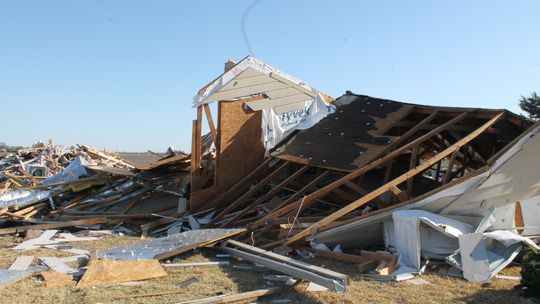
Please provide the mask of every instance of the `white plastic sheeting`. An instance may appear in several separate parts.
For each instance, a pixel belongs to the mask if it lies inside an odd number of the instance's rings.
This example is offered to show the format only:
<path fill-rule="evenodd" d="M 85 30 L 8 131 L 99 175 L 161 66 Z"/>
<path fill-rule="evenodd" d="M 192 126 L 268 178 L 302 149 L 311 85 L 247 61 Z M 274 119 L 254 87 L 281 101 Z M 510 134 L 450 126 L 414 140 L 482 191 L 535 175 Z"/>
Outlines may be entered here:
<path fill-rule="evenodd" d="M 400 264 L 418 270 L 420 269 L 420 261 L 422 256 L 434 257 L 444 257 L 453 253 L 458 249 L 458 236 L 465 233 L 473 233 L 474 227 L 470 225 L 432 213 L 420 210 L 405 210 L 403 211 L 397 211 L 392 214 L 394 226 L 394 236 L 393 238 L 395 250 L 401 255 Z"/>
<path fill-rule="evenodd" d="M 267 150 L 271 149 L 285 137 L 290 134 L 293 130 L 303 130 L 311 127 L 321 120 L 321 119 L 334 112 L 336 108 L 335 105 L 327 104 L 319 94 L 318 97 L 313 100 L 305 101 L 303 108 L 294 111 L 277 114 L 274 108 L 263 109 L 263 114 L 262 124 L 263 132 L 263 139 Z"/>

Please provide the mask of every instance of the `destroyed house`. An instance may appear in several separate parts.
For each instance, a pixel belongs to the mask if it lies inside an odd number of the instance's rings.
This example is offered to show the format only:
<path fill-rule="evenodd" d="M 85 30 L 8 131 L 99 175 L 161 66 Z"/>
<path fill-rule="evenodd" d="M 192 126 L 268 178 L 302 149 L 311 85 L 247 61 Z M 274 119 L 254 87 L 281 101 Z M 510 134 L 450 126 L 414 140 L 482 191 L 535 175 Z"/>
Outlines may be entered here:
<path fill-rule="evenodd" d="M 275 107 L 284 107 L 281 103 L 275 104 L 269 97 L 274 86 L 258 85 L 257 89 L 222 95 L 232 100 L 220 101 L 220 106 L 235 103 L 245 116 L 260 115 L 252 125 L 253 133 L 237 126 L 228 143 L 234 145 L 243 142 L 242 152 L 235 154 L 241 161 L 226 162 L 232 166 L 252 159 L 250 165 L 232 178 L 216 175 L 217 179 L 228 179 L 226 186 L 213 192 L 195 205 L 191 202 L 192 211 L 212 210 L 215 216 L 208 222 L 207 227 L 248 227 L 251 233 L 244 239 L 250 238 L 261 247 L 296 244 L 319 232 L 344 225 L 400 205 L 411 203 L 416 199 L 486 170 L 515 139 L 531 126 L 531 122 L 511 112 L 504 110 L 427 106 L 357 95 L 349 92 L 327 105 L 336 107 L 308 127 L 293 129 L 271 147 L 265 146 L 263 131 L 269 120 L 264 116 L 276 115 Z M 258 108 L 249 106 L 255 100 L 264 100 L 266 106 Z M 233 118 L 220 116 L 221 128 L 228 129 L 224 121 Z M 218 81 L 223 88 L 235 82 L 233 77 L 226 83 Z M 219 152 L 216 156 L 216 165 L 220 164 Z M 224 146 L 218 137 L 217 146 Z M 249 97 L 238 95 L 252 93 Z M 273 111 L 258 112 L 269 108 Z M 238 114 L 233 120 L 238 121 Z"/>

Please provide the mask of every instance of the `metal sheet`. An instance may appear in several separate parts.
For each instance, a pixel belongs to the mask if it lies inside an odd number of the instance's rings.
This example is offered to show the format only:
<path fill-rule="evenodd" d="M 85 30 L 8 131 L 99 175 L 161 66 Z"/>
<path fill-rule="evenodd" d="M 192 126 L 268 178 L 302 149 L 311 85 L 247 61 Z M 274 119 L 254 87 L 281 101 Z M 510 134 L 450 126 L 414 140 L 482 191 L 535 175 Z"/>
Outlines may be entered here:
<path fill-rule="evenodd" d="M 35 272 L 38 272 L 46 270 L 48 268 L 45 266 L 32 266 L 34 267 L 30 267 L 26 270 L 22 271 L 18 270 L 14 270 L 0 269 L 0 287 L 5 286 L 11 283 L 21 280 Z"/>
<path fill-rule="evenodd" d="M 184 248 L 190 249 L 226 238 L 244 231 L 243 229 L 202 229 L 200 230 L 194 230 L 172 235 L 166 237 L 151 239 L 125 246 L 113 248 L 97 252 L 96 255 L 99 259 L 126 260 L 139 260 L 154 259 L 158 256 Z"/>

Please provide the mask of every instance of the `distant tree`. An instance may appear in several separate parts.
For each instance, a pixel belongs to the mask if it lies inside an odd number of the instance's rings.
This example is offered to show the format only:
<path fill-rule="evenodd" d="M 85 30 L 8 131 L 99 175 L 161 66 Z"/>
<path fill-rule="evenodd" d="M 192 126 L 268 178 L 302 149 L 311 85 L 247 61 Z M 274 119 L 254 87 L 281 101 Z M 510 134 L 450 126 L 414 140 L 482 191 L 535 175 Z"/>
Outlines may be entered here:
<path fill-rule="evenodd" d="M 522 110 L 527 113 L 528 117 L 532 120 L 536 120 L 535 121 L 540 119 L 540 96 L 535 92 L 530 93 L 530 97 L 526 97 L 522 96 L 521 97 L 519 101 L 519 105 Z"/>

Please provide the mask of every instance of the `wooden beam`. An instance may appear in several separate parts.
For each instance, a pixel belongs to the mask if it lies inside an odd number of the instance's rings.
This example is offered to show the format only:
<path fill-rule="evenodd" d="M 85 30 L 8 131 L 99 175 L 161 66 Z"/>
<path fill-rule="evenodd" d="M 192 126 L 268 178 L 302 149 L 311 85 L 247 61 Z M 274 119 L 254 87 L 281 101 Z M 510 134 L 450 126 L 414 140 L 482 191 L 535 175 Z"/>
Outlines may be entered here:
<path fill-rule="evenodd" d="M 412 141 L 393 151 L 385 156 L 381 157 L 335 181 L 322 188 L 287 206 L 280 210 L 281 214 L 278 217 L 298 209 L 300 205 L 306 208 L 317 201 L 316 200 L 330 193 L 336 188 L 342 186 L 345 182 L 356 178 L 392 160 L 415 145 L 423 142 L 440 133 L 450 126 L 458 122 L 467 117 L 469 113 L 465 112 L 453 118 L 439 127 Z M 260 220 L 255 223 L 262 224 Z"/>
<path fill-rule="evenodd" d="M 269 168 L 270 162 L 274 159 L 270 157 L 267 158 L 257 167 L 226 191 L 212 200 L 210 200 L 206 203 L 200 206 L 196 211 L 204 211 L 203 207 L 204 208 L 211 208 L 219 202 L 223 201 L 227 197 L 229 197 L 240 190 L 247 182 L 263 171 L 267 168 Z"/>
<path fill-rule="evenodd" d="M 208 227 L 210 226 L 222 218 L 231 211 L 241 205 L 245 200 L 249 198 L 270 181 L 280 172 L 288 166 L 290 162 L 286 161 L 275 170 L 269 174 L 237 199 L 237 200 L 230 204 L 222 211 L 211 220 L 206 226 Z"/>
<path fill-rule="evenodd" d="M 234 222 L 235 222 L 247 213 L 255 209 L 256 207 L 267 199 L 273 196 L 283 189 L 288 183 L 296 178 L 306 171 L 310 167 L 306 166 L 302 166 L 299 170 L 296 171 L 284 180 L 270 191 L 263 195 L 248 206 L 244 209 L 228 220 L 223 224 L 219 227 L 224 227 Z"/>
<path fill-rule="evenodd" d="M 409 198 L 409 196 L 405 192 L 401 190 L 396 186 L 392 186 L 391 185 L 390 190 L 399 200 L 401 202 L 407 201 Z"/>
<path fill-rule="evenodd" d="M 364 195 L 366 194 L 370 192 L 366 190 L 355 183 L 351 181 L 346 181 L 344 184 L 345 186 L 358 193 L 359 194 Z"/>
<path fill-rule="evenodd" d="M 319 184 L 325 178 L 326 178 L 330 171 L 326 170 L 291 196 L 277 207 L 276 206 L 275 211 L 269 214 L 258 220 L 250 225 L 250 229 L 255 229 L 261 226 L 266 224 L 269 219 L 278 218 L 288 214 L 291 210 L 287 210 L 285 213 L 283 208 L 288 205 L 302 195 L 311 188 Z"/>
<path fill-rule="evenodd" d="M 59 228 L 75 226 L 79 226 L 99 224 L 104 224 L 108 222 L 108 218 L 102 217 L 104 218 L 83 219 L 71 221 L 67 221 L 44 224 L 29 225 L 6 228 L 0 229 L 0 235 L 7 234 L 11 234 L 25 231 L 30 230 L 43 230 Z"/>
<path fill-rule="evenodd" d="M 419 144 L 415 144 L 412 149 L 410 162 L 409 165 L 409 170 L 411 170 L 415 167 L 416 167 L 418 160 L 418 156 Z M 413 177 L 407 181 L 407 192 L 411 197 L 412 195 L 412 188 L 414 180 L 414 177 Z"/>
<path fill-rule="evenodd" d="M 362 206 L 387 191 L 393 186 L 397 186 L 412 177 L 422 172 L 444 158 L 453 153 L 461 147 L 476 138 L 500 119 L 503 115 L 503 112 L 493 118 L 477 129 L 463 138 L 459 141 L 420 165 L 396 178 L 387 184 L 383 185 L 370 193 L 330 215 L 318 222 L 313 224 L 287 240 L 281 243 L 284 245 L 288 245 L 300 240 L 319 229 Z"/>
<path fill-rule="evenodd" d="M 213 138 L 215 144 L 217 141 L 217 133 L 210 108 L 208 104 L 205 104 L 203 105 L 205 113 L 209 128 L 210 128 L 212 138 Z"/>
<path fill-rule="evenodd" d="M 449 161 L 448 162 L 445 175 L 442 182 L 443 185 L 447 183 L 450 179 L 450 177 L 452 173 L 452 169 L 454 165 L 456 158 L 457 155 L 459 150 L 457 150 L 452 153 Z"/>
<path fill-rule="evenodd" d="M 396 147 L 398 146 L 406 140 L 410 139 L 413 135 L 425 125 L 430 122 L 437 117 L 438 113 L 438 110 L 434 110 L 433 112 L 424 119 L 402 135 L 392 143 L 385 148 L 379 155 L 383 155 L 391 151 Z"/>

